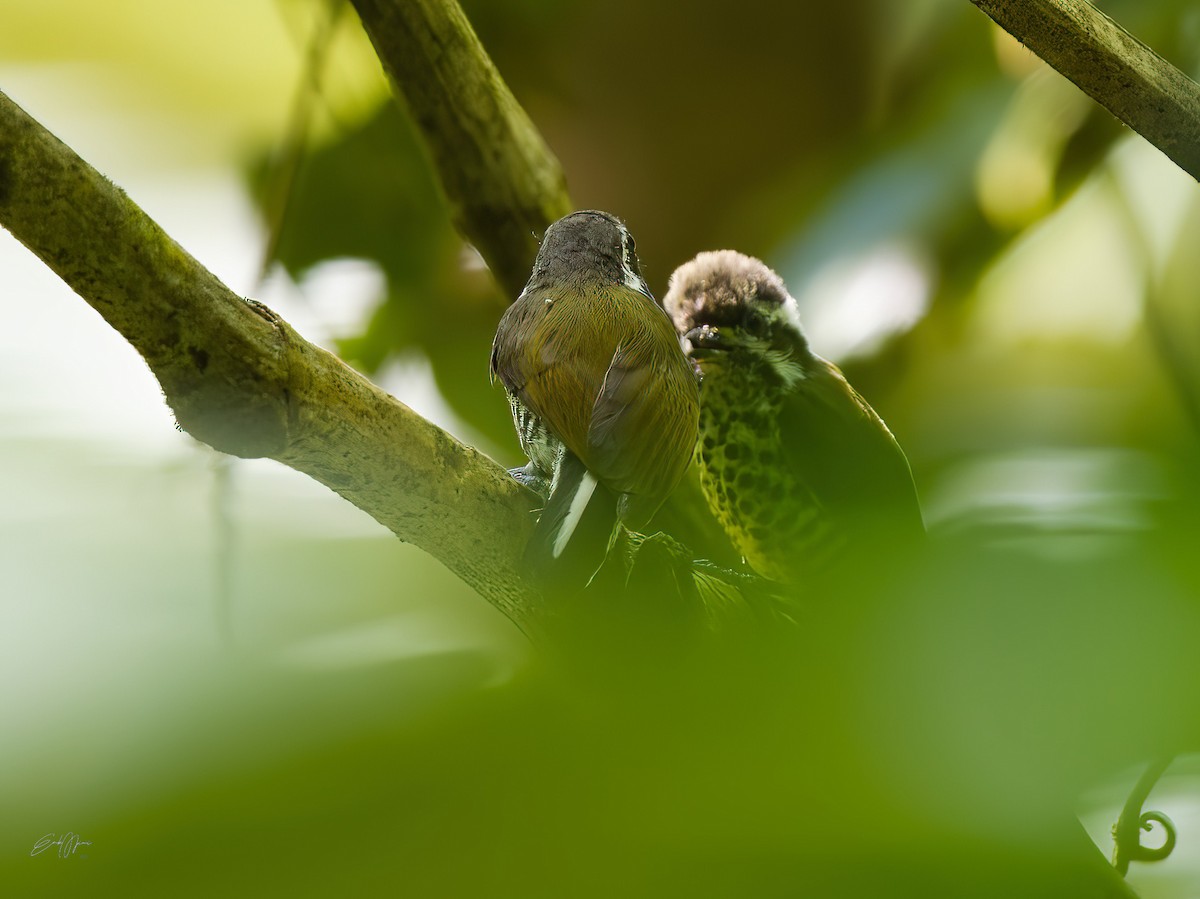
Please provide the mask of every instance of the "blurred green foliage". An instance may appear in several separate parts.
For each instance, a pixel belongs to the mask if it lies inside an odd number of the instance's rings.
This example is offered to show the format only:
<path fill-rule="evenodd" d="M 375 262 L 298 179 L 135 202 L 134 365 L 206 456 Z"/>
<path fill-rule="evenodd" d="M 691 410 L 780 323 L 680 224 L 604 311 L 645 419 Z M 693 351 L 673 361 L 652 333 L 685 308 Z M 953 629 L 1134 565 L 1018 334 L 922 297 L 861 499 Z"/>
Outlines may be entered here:
<path fill-rule="evenodd" d="M 898 247 L 925 285 L 922 312 L 871 352 L 838 359 L 907 448 L 936 540 L 927 560 L 863 560 L 863 577 L 802 606 L 794 633 L 720 652 L 646 659 L 624 645 L 545 663 L 515 676 L 472 654 L 420 657 L 336 673 L 231 667 L 197 671 L 194 688 L 143 732 L 144 749 L 114 763 L 117 795 L 77 802 L 70 825 L 95 844 L 87 859 L 50 868 L 51 858 L 2 858 L 0 876 L 22 895 L 398 895 L 464 897 L 1104 896 L 1122 894 L 1074 817 L 1086 791 L 1157 754 L 1200 750 L 1200 564 L 1196 556 L 1200 403 L 1199 269 L 1200 192 L 960 0 L 823 4 L 523 0 L 463 4 L 500 70 L 563 162 L 576 204 L 621 214 L 636 235 L 650 285 L 661 296 L 672 268 L 704 248 L 735 247 L 776 265 L 803 302 L 836 261 L 853 271 L 881 247 Z M 387 277 L 386 297 L 340 351 L 370 373 L 400 354 L 423 353 L 454 412 L 514 464 L 518 456 L 505 402 L 485 377 L 492 332 L 505 303 L 456 237 L 412 127 L 390 102 L 322 137 L 304 157 L 280 234 L 278 259 L 293 276 L 345 255 L 373 260 Z M 1197 72 L 1200 22 L 1193 2 L 1099 4 L 1183 69 Z M 273 144 L 246 165 L 258 197 L 271 195 Z M 30 828 L 24 817 L 3 832 L 15 846 Z"/>
<path fill-rule="evenodd" d="M 531 3 L 465 4 L 487 48 L 563 162 L 576 206 L 611 209 L 631 224 L 651 286 L 661 295 L 671 270 L 699 250 L 729 246 L 762 256 L 781 270 L 801 302 L 837 260 L 852 269 L 879 249 L 899 246 L 924 277 L 925 302 L 915 319 L 870 351 L 839 360 L 907 446 L 940 548 L 926 565 L 896 568 L 896 583 L 850 590 L 800 614 L 800 635 L 781 663 L 715 665 L 640 690 L 579 720 L 550 723 L 559 705 L 538 706 L 520 751 L 510 721 L 488 737 L 511 750 L 473 789 L 501 792 L 478 805 L 460 796 L 434 857 L 450 859 L 455 833 L 473 832 L 466 855 L 488 861 L 422 887 L 449 895 L 1055 895 L 1105 895 L 1112 888 L 1069 816 L 1082 791 L 1145 756 L 1196 747 L 1200 572 L 1193 562 L 1200 379 L 1195 228 L 1200 201 L 1194 184 L 1130 139 L 1121 126 L 964 3 L 737 4 Z M 470 283 L 425 162 L 391 106 L 314 153 L 290 214 L 281 260 L 293 272 L 344 252 L 374 259 L 388 275 L 389 298 L 345 351 L 370 370 L 396 352 L 420 348 L 457 413 L 517 459 L 509 426 L 478 376 L 502 299 Z M 1103 8 L 1185 70 L 1196 72 L 1199 18 L 1189 2 L 1122 3 Z M 1180 198 L 1174 212 L 1154 212 L 1164 193 Z"/>
<path fill-rule="evenodd" d="M 362 124 L 305 156 L 281 221 L 278 249 L 279 260 L 296 276 L 325 260 L 347 257 L 374 260 L 386 275 L 387 294 L 359 336 L 342 339 L 338 348 L 345 359 L 373 373 L 393 355 L 412 350 L 423 352 L 431 362 L 439 391 L 462 417 L 484 433 L 498 438 L 511 420 L 507 408 L 486 390 L 488 353 L 497 318 L 504 309 L 484 271 L 464 271 L 464 249 L 452 226 L 412 128 L 392 103 L 378 107 Z M 255 182 L 265 185 L 275 170 L 263 162 L 255 169 Z"/>
<path fill-rule="evenodd" d="M 899 8 L 887 3 L 857 2 L 830 8 L 752 0 L 731 13 L 699 6 L 685 16 L 653 5 L 531 2 L 500 6 L 465 4 L 492 57 L 563 161 L 577 206 L 609 208 L 626 218 L 637 236 L 649 282 L 661 294 L 671 269 L 700 250 L 730 245 L 780 266 L 798 296 L 823 263 L 901 237 L 931 261 L 932 306 L 916 333 L 897 338 L 872 358 L 851 360 L 849 374 L 886 413 L 898 405 L 895 392 L 925 332 L 955 326 L 983 271 L 1097 173 L 1121 128 L 963 3 L 932 0 Z M 429 357 L 443 393 L 466 422 L 516 457 L 515 443 L 500 404 L 480 384 L 495 318 L 511 297 L 500 297 L 465 261 L 414 134 L 392 103 L 349 125 L 306 157 L 287 210 L 278 259 L 296 276 L 325 259 L 351 255 L 376 261 L 387 275 L 388 296 L 361 333 L 340 345 L 349 360 L 372 372 L 395 354 L 418 348 Z M 1188 3 L 1109 3 L 1109 11 L 1185 68 L 1196 62 L 1185 37 L 1199 27 Z M 260 196 L 273 174 L 264 159 L 253 166 Z M 1035 182 L 1022 193 L 1022 176 Z"/>

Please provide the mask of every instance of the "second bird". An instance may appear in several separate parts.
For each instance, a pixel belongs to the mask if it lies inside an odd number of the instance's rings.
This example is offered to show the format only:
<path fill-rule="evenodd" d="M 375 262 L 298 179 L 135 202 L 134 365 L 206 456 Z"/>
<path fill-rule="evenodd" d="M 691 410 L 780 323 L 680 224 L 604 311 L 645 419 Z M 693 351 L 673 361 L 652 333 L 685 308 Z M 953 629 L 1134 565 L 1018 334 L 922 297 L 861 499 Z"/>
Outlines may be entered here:
<path fill-rule="evenodd" d="M 699 456 L 701 485 L 709 505 L 740 553 L 759 574 L 795 586 L 828 572 L 835 563 L 871 564 L 881 550 L 903 553 L 925 535 L 921 513 L 907 459 L 887 426 L 833 364 L 813 353 L 801 328 L 796 304 L 779 277 L 760 261 L 732 251 L 704 252 L 674 272 L 664 304 L 703 374 Z"/>
<path fill-rule="evenodd" d="M 521 445 L 531 463 L 512 474 L 547 498 L 526 554 L 527 563 L 543 569 L 562 556 L 589 506 L 607 505 L 608 532 L 616 519 L 633 530 L 643 528 L 683 475 L 691 459 L 697 435 L 698 385 L 669 318 L 653 299 L 640 271 L 632 237 L 620 219 L 602 211 L 582 211 L 566 216 L 547 228 L 526 287 L 499 322 L 491 356 L 491 373 L 501 380 L 508 396 Z"/>

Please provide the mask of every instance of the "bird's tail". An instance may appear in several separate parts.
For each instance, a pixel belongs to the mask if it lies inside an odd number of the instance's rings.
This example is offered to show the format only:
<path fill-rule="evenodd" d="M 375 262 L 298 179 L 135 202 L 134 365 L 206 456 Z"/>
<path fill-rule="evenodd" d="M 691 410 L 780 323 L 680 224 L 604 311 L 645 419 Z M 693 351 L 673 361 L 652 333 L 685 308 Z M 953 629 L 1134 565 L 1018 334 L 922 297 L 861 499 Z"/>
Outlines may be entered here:
<path fill-rule="evenodd" d="M 549 496 L 524 553 L 524 563 L 532 575 L 545 586 L 579 589 L 585 586 L 604 560 L 612 533 L 617 520 L 615 495 L 597 481 L 578 458 L 568 450 L 564 450 L 556 468 Z"/>

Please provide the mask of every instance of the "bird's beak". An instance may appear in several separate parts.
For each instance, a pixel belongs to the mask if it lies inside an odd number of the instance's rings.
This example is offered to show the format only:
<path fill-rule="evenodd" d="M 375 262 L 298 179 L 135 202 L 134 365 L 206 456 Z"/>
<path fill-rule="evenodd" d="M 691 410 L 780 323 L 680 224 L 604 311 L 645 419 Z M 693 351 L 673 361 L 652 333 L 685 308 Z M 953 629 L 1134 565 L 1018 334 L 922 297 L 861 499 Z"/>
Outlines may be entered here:
<path fill-rule="evenodd" d="M 728 331 L 722 331 L 720 328 L 708 325 L 704 325 L 692 329 L 685 334 L 685 340 L 692 351 L 728 350 L 734 346 L 736 342 Z"/>

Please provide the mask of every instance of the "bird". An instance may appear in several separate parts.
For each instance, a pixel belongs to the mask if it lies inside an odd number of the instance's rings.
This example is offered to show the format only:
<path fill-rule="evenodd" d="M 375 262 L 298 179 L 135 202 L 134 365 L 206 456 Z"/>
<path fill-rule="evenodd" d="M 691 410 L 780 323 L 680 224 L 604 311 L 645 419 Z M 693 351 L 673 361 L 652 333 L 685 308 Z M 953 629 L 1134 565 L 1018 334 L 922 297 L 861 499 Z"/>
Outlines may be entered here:
<path fill-rule="evenodd" d="M 924 540 L 925 530 L 919 501 L 907 457 L 884 422 L 835 365 L 813 352 L 801 325 L 797 305 L 780 277 L 760 260 L 731 250 L 703 252 L 673 272 L 663 303 L 701 376 L 700 438 L 696 453 L 701 487 L 709 507 L 744 560 L 760 576 L 792 586 L 828 576 L 838 565 L 863 563 L 878 549 L 900 553 Z"/>
<path fill-rule="evenodd" d="M 569 214 L 549 226 L 541 242 L 530 277 L 521 294 L 500 319 L 491 351 L 490 374 L 503 385 L 527 465 L 509 473 L 546 500 L 524 554 L 524 563 L 536 573 L 555 565 L 564 555 L 587 510 L 594 509 L 607 545 L 583 557 L 598 568 L 619 525 L 638 532 L 645 527 L 690 465 L 699 429 L 699 381 L 668 316 L 652 295 L 641 272 L 633 238 L 623 221 L 605 211 L 585 210 Z"/>

